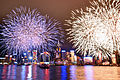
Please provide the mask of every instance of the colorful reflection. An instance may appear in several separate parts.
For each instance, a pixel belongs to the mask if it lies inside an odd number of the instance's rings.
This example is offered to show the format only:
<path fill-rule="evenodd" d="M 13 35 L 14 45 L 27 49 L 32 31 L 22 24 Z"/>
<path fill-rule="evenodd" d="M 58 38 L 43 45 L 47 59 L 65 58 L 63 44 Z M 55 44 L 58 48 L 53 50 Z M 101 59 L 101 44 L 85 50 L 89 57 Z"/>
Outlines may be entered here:
<path fill-rule="evenodd" d="M 87 66 L 89 65 L 85 66 L 74 66 L 76 65 L 68 66 L 51 66 L 50 69 L 43 69 L 36 65 L 29 65 L 27 66 L 23 65 L 19 66 L 15 65 L 0 65 L 0 72 L 1 72 L 0 76 L 0 80 L 107 80 L 105 79 L 110 80 L 120 80 L 120 67 L 112 66 Z"/>
<path fill-rule="evenodd" d="M 7 69 L 8 66 L 6 65 L 4 65 L 2 75 L 2 79 L 7 79 L 7 75 L 6 75 L 8 70 Z"/>
<path fill-rule="evenodd" d="M 44 80 L 44 76 L 45 76 L 44 71 L 45 70 L 40 68 L 40 67 L 37 67 L 37 76 L 39 77 L 36 77 L 42 80 Z"/>
<path fill-rule="evenodd" d="M 11 76 L 11 65 L 9 65 L 8 68 L 7 79 L 12 79 L 10 78 Z"/>
<path fill-rule="evenodd" d="M 45 71 L 44 80 L 49 80 L 49 69 L 45 69 Z"/>
<path fill-rule="evenodd" d="M 76 80 L 76 67 L 78 67 L 73 65 L 71 66 L 70 67 L 70 79 L 75 80 Z"/>
<path fill-rule="evenodd" d="M 33 79 L 37 79 L 37 65 L 33 65 L 32 71 L 33 75 L 32 77 Z"/>
<path fill-rule="evenodd" d="M 9 80 L 9 79 L 14 80 L 16 79 L 16 65 L 8 65 L 10 66 L 6 65 L 3 65 L 3 70 L 1 74 L 2 75 L 1 79 L 4 80 L 8 79 Z"/>
<path fill-rule="evenodd" d="M 57 79 L 61 80 L 61 66 L 56 66 L 56 71 L 55 69 L 56 73 L 56 79 L 59 78 Z"/>
<path fill-rule="evenodd" d="M 16 70 L 17 66 L 16 65 L 12 65 L 11 70 L 12 74 L 11 72 L 12 76 L 11 79 L 14 80 L 16 79 L 16 74 L 17 74 Z"/>
<path fill-rule="evenodd" d="M 25 76 L 26 68 L 25 67 L 27 66 L 22 66 L 22 70 L 21 75 L 22 80 L 25 80 Z"/>
<path fill-rule="evenodd" d="M 32 80 L 32 65 L 29 65 L 28 68 L 28 75 L 26 72 L 27 76 L 27 79 Z"/>
<path fill-rule="evenodd" d="M 28 71 L 29 67 L 30 66 L 26 66 L 25 69 L 26 69 L 25 72 L 25 79 L 27 79 L 28 73 L 29 69 Z"/>
<path fill-rule="evenodd" d="M 94 79 L 96 80 L 100 79 L 103 80 L 107 80 L 105 79 L 110 80 L 120 80 L 120 67 L 113 66 L 109 67 L 111 66 L 100 66 L 99 68 L 97 67 L 92 68 L 94 69 L 94 73 L 93 76 L 94 74 Z"/>
<path fill-rule="evenodd" d="M 50 72 L 49 76 L 50 74 L 50 80 L 61 80 L 62 75 L 61 74 L 61 66 L 51 66 L 49 70 Z"/>
<path fill-rule="evenodd" d="M 85 66 L 84 65 L 85 75 L 86 80 L 94 80 L 93 75 L 94 75 L 93 72 L 93 66 L 91 65 L 87 66 L 89 65 Z"/>
<path fill-rule="evenodd" d="M 2 73 L 4 69 L 2 68 L 5 66 L 1 66 L 0 69 L 0 80 L 2 80 Z"/>
<path fill-rule="evenodd" d="M 61 80 L 67 80 L 67 69 L 66 71 L 67 67 L 68 66 L 61 66 Z"/>

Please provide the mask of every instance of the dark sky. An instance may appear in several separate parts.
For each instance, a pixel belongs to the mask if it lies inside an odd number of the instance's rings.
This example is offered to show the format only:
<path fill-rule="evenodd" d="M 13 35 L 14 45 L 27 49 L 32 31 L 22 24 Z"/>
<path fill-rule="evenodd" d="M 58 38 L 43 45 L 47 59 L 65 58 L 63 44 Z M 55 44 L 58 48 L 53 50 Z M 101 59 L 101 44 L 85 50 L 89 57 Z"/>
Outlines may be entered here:
<path fill-rule="evenodd" d="M 66 22 L 63 20 L 69 19 L 71 15 L 71 10 L 79 9 L 82 8 L 84 9 L 91 4 L 88 2 L 92 0 L 0 0 L 0 20 L 2 20 L 2 18 L 6 16 L 11 10 L 16 8 L 17 7 L 24 6 L 32 8 L 32 9 L 37 8 L 38 11 L 43 15 L 47 14 L 47 15 L 56 19 L 62 23 L 63 24 Z M 69 49 L 68 48 L 72 47 L 70 42 L 69 44 L 67 40 L 65 40 L 65 42 L 63 46 L 63 48 Z M 62 26 L 63 29 L 70 28 L 64 25 L 62 25 Z M 64 37 L 67 38 L 67 37 L 68 36 Z"/>

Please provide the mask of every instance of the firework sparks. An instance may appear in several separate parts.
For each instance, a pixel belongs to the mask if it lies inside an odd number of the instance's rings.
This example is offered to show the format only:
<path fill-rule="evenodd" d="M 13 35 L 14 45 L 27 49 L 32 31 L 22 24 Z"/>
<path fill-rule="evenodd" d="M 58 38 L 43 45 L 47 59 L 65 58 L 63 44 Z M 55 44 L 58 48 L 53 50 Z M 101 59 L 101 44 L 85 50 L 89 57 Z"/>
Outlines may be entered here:
<path fill-rule="evenodd" d="M 80 10 L 72 11 L 72 16 L 70 20 L 66 20 L 67 22 L 67 24 L 65 25 L 72 26 L 72 28 L 66 30 L 70 32 L 68 34 L 71 36 L 67 39 L 71 39 L 71 40 L 76 48 L 77 48 L 77 51 L 82 51 L 82 52 L 84 55 L 89 54 L 89 55 L 98 56 L 97 52 L 102 51 L 102 56 L 107 56 L 111 54 L 115 50 L 119 50 L 120 40 L 119 41 L 120 35 L 120 14 L 119 10 L 120 6 L 120 2 L 117 0 L 99 0 L 91 2 L 91 7 L 88 8 L 87 6 L 86 11 Z"/>
<path fill-rule="evenodd" d="M 31 10 L 29 7 L 28 9 L 25 7 L 19 7 L 21 8 L 17 8 L 14 10 L 9 14 L 7 16 L 3 21 L 5 25 L 1 27 L 3 27 L 3 29 L 1 35 L 5 38 L 0 40 L 2 44 L 5 43 L 5 45 L 0 46 L 3 47 L 5 46 L 6 50 L 10 52 L 8 53 L 12 53 L 15 52 L 20 54 L 22 52 L 33 49 L 41 49 L 46 51 L 54 49 L 51 47 L 53 47 L 58 43 L 56 42 L 64 36 L 60 33 L 61 27 L 60 29 L 60 24 L 57 20 L 50 18 L 47 16 L 43 16 L 35 9 Z"/>

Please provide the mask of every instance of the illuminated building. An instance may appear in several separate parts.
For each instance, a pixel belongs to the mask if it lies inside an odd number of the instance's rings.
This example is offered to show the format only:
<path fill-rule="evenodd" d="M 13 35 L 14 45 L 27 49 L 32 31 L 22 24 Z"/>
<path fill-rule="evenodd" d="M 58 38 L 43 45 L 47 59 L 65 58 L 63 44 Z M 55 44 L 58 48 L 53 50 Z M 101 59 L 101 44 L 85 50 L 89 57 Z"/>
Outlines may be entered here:
<path fill-rule="evenodd" d="M 59 41 L 58 40 L 56 51 L 57 51 L 56 54 L 56 58 L 61 58 L 61 56 L 62 56 L 60 52 L 61 52 L 61 47 L 59 46 L 61 46 Z"/>
<path fill-rule="evenodd" d="M 5 60 L 5 58 L 1 57 L 0 58 L 0 64 L 4 64 Z"/>
<path fill-rule="evenodd" d="M 93 58 L 91 57 L 84 57 L 84 64 L 93 64 Z"/>
<path fill-rule="evenodd" d="M 70 56 L 71 54 L 70 58 L 72 63 L 74 63 L 75 59 L 74 57 L 75 53 L 74 50 L 70 50 Z"/>
<path fill-rule="evenodd" d="M 8 64 L 9 60 L 8 55 L 5 55 L 5 62 L 7 62 Z"/>
<path fill-rule="evenodd" d="M 10 55 L 9 59 L 9 63 L 12 63 L 12 55 Z"/>
<path fill-rule="evenodd" d="M 66 59 L 66 51 L 64 50 L 60 51 L 62 52 L 61 55 L 62 53 L 62 58 L 65 59 Z"/>
<path fill-rule="evenodd" d="M 32 63 L 37 64 L 37 50 L 33 50 L 33 51 L 28 50 L 27 52 L 24 52 L 22 58 L 23 56 L 23 61 L 26 65 L 26 63 L 30 63 L 31 64 Z"/>
<path fill-rule="evenodd" d="M 33 52 L 33 58 L 32 62 L 36 64 L 37 62 L 37 50 L 33 50 L 32 54 Z"/>
<path fill-rule="evenodd" d="M 116 65 L 116 61 L 115 54 L 112 54 L 111 59 L 112 57 L 112 64 L 115 65 Z"/>

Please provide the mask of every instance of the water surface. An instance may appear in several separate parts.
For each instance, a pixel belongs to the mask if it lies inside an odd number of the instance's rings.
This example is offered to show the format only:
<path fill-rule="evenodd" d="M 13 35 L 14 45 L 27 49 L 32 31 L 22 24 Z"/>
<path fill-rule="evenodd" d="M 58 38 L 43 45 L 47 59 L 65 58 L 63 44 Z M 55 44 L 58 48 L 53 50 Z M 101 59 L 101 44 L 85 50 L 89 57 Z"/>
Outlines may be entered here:
<path fill-rule="evenodd" d="M 36 65 L 31 65 L 27 66 L 23 65 L 19 66 L 15 65 L 0 65 L 0 80 L 120 80 L 120 67 L 108 66 L 89 66 L 91 65 L 85 66 L 74 66 L 76 65 L 68 66 L 52 66 L 48 69 L 43 69 Z"/>

